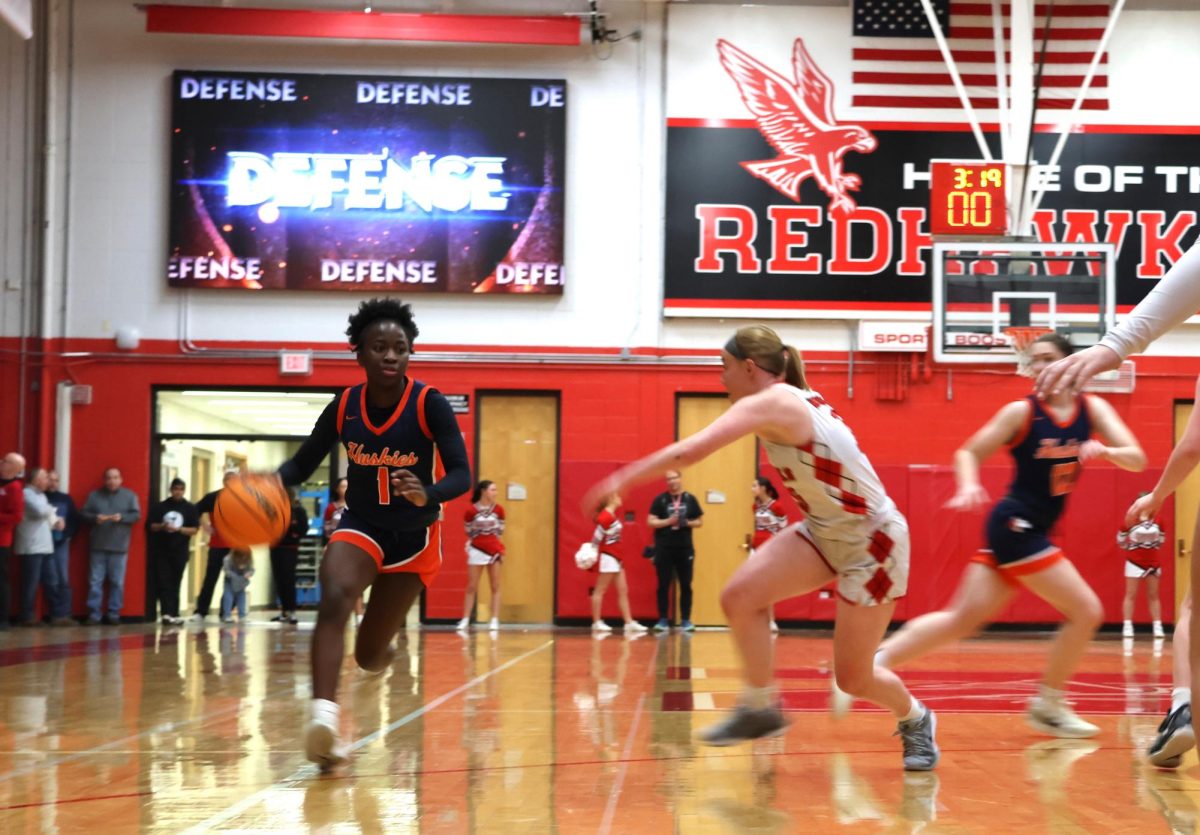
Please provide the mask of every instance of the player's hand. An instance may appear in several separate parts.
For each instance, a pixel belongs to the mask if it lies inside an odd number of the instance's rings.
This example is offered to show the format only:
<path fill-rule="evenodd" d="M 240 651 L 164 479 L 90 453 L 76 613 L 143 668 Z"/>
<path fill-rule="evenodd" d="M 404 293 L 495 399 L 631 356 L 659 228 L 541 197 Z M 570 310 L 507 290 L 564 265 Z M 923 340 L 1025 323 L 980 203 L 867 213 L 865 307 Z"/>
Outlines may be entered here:
<path fill-rule="evenodd" d="M 1094 345 L 1051 364 L 1042 370 L 1035 383 L 1035 390 L 1039 397 L 1044 398 L 1063 392 L 1073 394 L 1078 392 L 1098 373 L 1119 368 L 1121 361 L 1120 357 L 1111 349 L 1101 345 Z"/>
<path fill-rule="evenodd" d="M 1081 463 L 1097 460 L 1106 460 L 1108 456 L 1108 447 L 1096 440 L 1089 440 L 1080 446 L 1078 458 Z"/>
<path fill-rule="evenodd" d="M 1135 500 L 1130 506 L 1126 513 L 1124 522 L 1126 530 L 1138 524 L 1152 519 L 1157 515 L 1162 503 L 1162 499 L 1156 499 L 1154 493 L 1148 493 Z"/>
<path fill-rule="evenodd" d="M 990 499 L 986 489 L 979 485 L 959 489 L 950 500 L 946 502 L 945 507 L 949 509 L 967 512 L 981 509 L 989 503 Z"/>
<path fill-rule="evenodd" d="M 423 485 L 417 476 L 407 469 L 392 470 L 390 479 L 393 494 L 405 498 L 416 507 L 424 507 L 428 502 L 428 496 Z"/>

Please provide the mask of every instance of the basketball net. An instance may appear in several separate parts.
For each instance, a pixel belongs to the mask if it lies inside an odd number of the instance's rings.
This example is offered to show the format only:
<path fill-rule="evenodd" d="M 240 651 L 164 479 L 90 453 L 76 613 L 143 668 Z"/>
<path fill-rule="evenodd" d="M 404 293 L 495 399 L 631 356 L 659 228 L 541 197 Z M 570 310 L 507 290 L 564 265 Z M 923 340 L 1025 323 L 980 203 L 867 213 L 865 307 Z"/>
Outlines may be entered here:
<path fill-rule="evenodd" d="M 1033 344 L 1040 337 L 1053 332 L 1050 328 L 1035 326 L 1014 326 L 1005 328 L 1004 332 L 1018 358 L 1017 374 L 1030 377 L 1031 349 Z"/>

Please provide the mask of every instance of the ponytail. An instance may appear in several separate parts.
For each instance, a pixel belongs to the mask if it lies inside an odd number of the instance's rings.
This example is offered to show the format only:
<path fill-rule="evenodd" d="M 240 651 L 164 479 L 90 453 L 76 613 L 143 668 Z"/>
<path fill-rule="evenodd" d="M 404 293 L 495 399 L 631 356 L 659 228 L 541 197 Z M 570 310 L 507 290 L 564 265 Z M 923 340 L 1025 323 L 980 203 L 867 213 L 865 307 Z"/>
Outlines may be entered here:
<path fill-rule="evenodd" d="M 803 361 L 797 349 L 792 346 L 784 344 L 783 351 L 785 360 L 784 381 L 789 385 L 805 390 L 810 390 L 805 375 Z"/>

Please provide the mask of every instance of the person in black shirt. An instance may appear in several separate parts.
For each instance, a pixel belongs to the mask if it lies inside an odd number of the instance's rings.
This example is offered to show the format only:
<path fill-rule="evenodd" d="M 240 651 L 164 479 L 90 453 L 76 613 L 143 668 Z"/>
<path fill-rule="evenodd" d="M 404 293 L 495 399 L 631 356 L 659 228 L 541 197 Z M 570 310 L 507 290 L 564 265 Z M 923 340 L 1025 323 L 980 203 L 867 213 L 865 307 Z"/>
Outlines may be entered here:
<path fill-rule="evenodd" d="M 270 549 L 271 570 L 280 604 L 280 614 L 271 621 L 295 625 L 296 597 L 295 577 L 300 541 L 307 532 L 309 522 L 306 510 L 299 500 L 298 490 L 293 487 L 288 489 L 291 499 L 291 521 L 288 529 L 283 538 Z"/>
<path fill-rule="evenodd" d="M 336 702 L 346 623 L 359 596 L 369 587 L 373 590 L 357 632 L 354 656 L 361 670 L 382 673 L 395 655 L 391 645 L 419 594 L 431 584 L 441 565 L 440 505 L 468 491 L 472 482 L 464 441 L 450 404 L 442 394 L 405 374 L 418 331 L 409 306 L 387 298 L 365 301 L 349 319 L 348 340 L 367 381 L 347 389 L 327 406 L 295 456 L 278 469 L 284 485 L 299 485 L 314 472 L 336 441 L 345 445 L 348 460 L 346 506 L 318 569 L 321 595 L 312 646 L 313 703 L 305 744 L 307 758 L 327 770 L 347 759 L 348 753 L 338 740 L 339 710 Z M 445 475 L 435 481 L 436 460 L 440 460 Z"/>
<path fill-rule="evenodd" d="M 195 506 L 200 516 L 201 527 L 209 537 L 207 553 L 206 569 L 201 588 L 191 620 L 203 623 L 209 612 L 216 585 L 222 574 L 224 559 L 231 550 L 213 523 L 212 516 L 216 501 L 223 487 L 204 495 Z M 228 469 L 223 476 L 223 486 L 240 473 L 237 469 Z"/>
<path fill-rule="evenodd" d="M 169 497 L 153 507 L 147 518 L 147 528 L 150 533 L 148 548 L 163 625 L 178 625 L 185 622 L 179 615 L 179 589 L 188 562 L 190 538 L 199 531 L 199 510 L 184 498 L 186 485 L 182 479 L 176 478 L 170 483 Z"/>
<path fill-rule="evenodd" d="M 669 596 L 673 578 L 678 578 L 680 590 L 679 600 L 680 604 L 681 630 L 690 631 L 694 629 L 691 619 L 694 554 L 692 530 L 703 525 L 703 511 L 695 497 L 683 490 L 681 473 L 672 469 L 664 474 L 668 490 L 655 498 L 650 507 L 647 523 L 654 531 L 654 561 L 658 580 L 657 599 L 659 619 L 654 628 L 659 631 L 670 629 Z"/>

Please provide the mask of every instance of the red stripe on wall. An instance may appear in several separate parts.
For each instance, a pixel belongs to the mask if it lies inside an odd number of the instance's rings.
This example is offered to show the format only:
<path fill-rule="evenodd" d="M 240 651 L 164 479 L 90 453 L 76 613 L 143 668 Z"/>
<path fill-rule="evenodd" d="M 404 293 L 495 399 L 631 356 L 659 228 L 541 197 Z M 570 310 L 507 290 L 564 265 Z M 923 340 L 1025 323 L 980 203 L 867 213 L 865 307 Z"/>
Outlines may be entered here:
<path fill-rule="evenodd" d="M 1090 134 L 1189 135 L 1200 134 L 1200 125 L 1113 125 L 1093 124 L 1074 127 L 1072 132 Z M 878 131 L 930 131 L 945 132 L 970 131 L 970 126 L 964 122 L 873 121 L 858 122 L 866 129 Z M 752 119 L 716 119 L 674 117 L 667 119 L 667 126 L 673 128 L 716 128 L 757 129 L 757 122 Z M 1040 124 L 1035 127 L 1036 132 L 1054 133 L 1060 131 L 1060 125 Z M 999 129 L 996 123 L 982 123 L 980 128 L 986 132 L 994 132 Z"/>
<path fill-rule="evenodd" d="M 580 19 L 563 16 L 454 15 L 346 12 L 279 9 L 229 8 L 153 4 L 146 7 L 146 28 L 147 32 L 239 36 L 319 38 L 560 46 L 578 46 L 583 41 Z"/>

